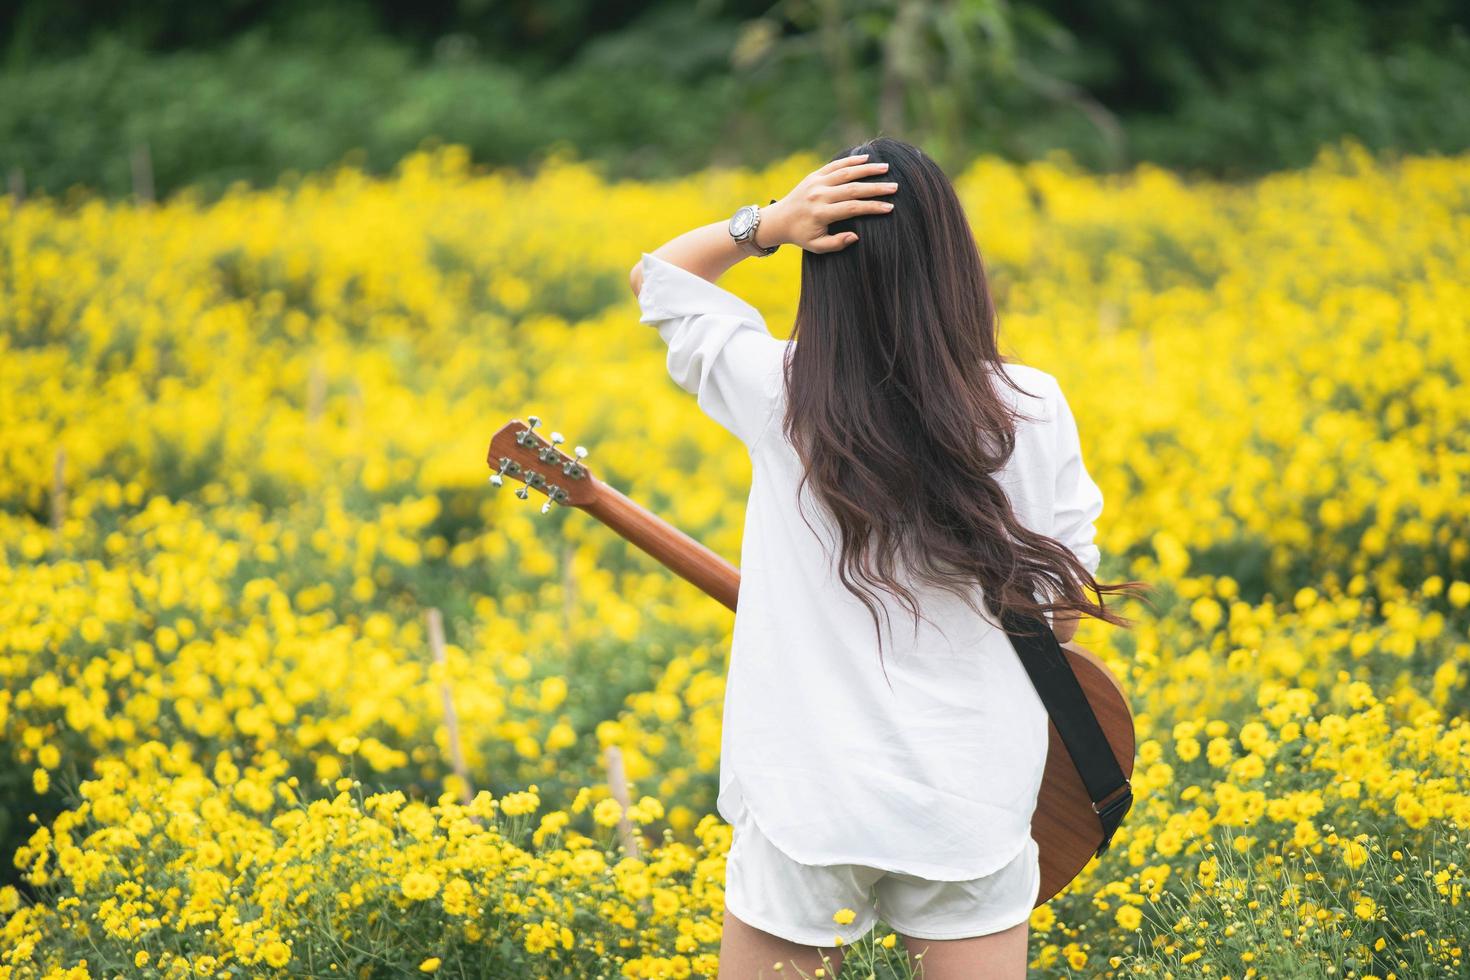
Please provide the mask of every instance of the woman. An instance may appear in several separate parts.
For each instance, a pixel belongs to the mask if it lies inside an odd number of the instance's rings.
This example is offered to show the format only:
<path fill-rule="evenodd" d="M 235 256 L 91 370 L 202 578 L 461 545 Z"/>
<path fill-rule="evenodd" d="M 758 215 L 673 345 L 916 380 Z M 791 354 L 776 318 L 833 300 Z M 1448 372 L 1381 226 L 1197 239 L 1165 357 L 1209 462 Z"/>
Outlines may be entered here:
<path fill-rule="evenodd" d="M 871 929 L 879 917 L 897 930 L 930 979 L 1024 976 L 1029 915 L 1039 892 L 1037 849 L 1029 829 L 1047 753 L 1048 717 L 989 601 L 1050 620 L 1064 643 L 1082 612 L 1124 625 L 1101 601 L 1124 586 L 1098 584 L 1094 524 L 1103 500 L 1080 458 L 1078 429 L 1053 376 L 1001 358 L 982 262 L 953 186 L 927 154 L 900 140 L 878 137 L 838 155 L 778 201 L 684 233 L 641 258 L 629 275 L 643 315 L 667 344 L 667 370 L 705 412 L 742 441 L 751 455 L 753 476 L 741 556 L 742 576 L 726 692 L 718 812 L 734 829 L 728 863 L 721 978 L 772 977 L 776 962 L 810 972 Z M 745 256 L 769 254 L 785 243 L 803 248 L 800 301 L 790 342 L 772 337 L 757 309 L 714 283 Z"/>

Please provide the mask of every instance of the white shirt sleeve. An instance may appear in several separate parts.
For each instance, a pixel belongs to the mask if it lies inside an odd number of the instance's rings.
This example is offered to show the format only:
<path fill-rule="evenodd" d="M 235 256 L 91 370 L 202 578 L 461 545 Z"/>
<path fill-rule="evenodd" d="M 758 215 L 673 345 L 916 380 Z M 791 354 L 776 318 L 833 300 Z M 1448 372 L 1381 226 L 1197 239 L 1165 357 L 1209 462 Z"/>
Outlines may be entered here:
<path fill-rule="evenodd" d="M 1051 536 L 1074 552 L 1089 572 L 1095 574 L 1100 561 L 1100 551 L 1095 542 L 1095 522 L 1102 511 L 1103 497 L 1100 489 L 1090 476 L 1082 460 L 1079 434 L 1076 422 L 1065 396 L 1058 385 L 1055 392 L 1055 440 L 1057 465 L 1055 471 L 1054 521 Z"/>
<path fill-rule="evenodd" d="M 646 251 L 641 258 L 642 283 L 638 296 L 642 314 L 639 321 L 655 326 L 667 347 L 667 369 L 676 384 L 696 397 L 698 406 L 710 417 L 752 449 L 765 430 L 779 396 L 786 343 L 771 336 L 760 313 L 751 304 L 706 279 Z"/>

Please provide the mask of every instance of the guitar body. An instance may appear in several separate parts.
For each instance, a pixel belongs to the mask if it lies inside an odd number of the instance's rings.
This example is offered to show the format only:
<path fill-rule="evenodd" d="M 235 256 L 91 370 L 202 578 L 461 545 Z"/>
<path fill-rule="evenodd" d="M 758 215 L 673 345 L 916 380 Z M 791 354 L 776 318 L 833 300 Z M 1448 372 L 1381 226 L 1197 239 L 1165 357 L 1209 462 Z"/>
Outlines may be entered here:
<path fill-rule="evenodd" d="M 1041 884 L 1036 903 L 1038 907 L 1056 895 L 1081 872 L 1103 841 L 1103 833 L 1091 799 L 1054 724 L 1049 724 L 1050 737 L 1047 760 L 1031 828 L 1040 856 Z M 1132 779 L 1135 756 L 1135 734 L 1130 705 L 1118 680 L 1097 656 L 1083 648 L 1069 643 L 1061 648 L 1078 679 L 1126 778 Z"/>
<path fill-rule="evenodd" d="M 596 478 L 581 462 L 587 453 L 579 446 L 574 459 L 555 447 L 564 440 L 553 432 L 548 443 L 533 431 L 540 421 L 531 415 L 529 425 L 513 419 L 492 437 L 487 461 L 499 486 L 502 474 L 527 484 L 516 492 L 524 498 L 532 487 L 548 496 L 543 512 L 554 503 L 583 509 L 660 562 L 732 610 L 737 606 L 740 572 L 728 561 Z M 1052 723 L 1048 756 L 1030 831 L 1038 846 L 1041 874 L 1037 906 L 1051 899 L 1080 873 L 1105 839 L 1099 816 L 1066 747 Z M 1135 733 L 1128 701 L 1119 682 L 1096 655 L 1069 642 L 1061 647 L 1126 778 L 1131 779 L 1135 756 Z"/>

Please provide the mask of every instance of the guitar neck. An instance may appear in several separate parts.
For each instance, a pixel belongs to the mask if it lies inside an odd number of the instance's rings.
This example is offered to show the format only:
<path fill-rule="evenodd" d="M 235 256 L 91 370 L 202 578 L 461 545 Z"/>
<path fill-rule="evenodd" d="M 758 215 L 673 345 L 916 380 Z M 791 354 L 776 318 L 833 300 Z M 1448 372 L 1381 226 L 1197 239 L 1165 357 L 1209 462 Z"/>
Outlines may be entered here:
<path fill-rule="evenodd" d="M 730 609 L 736 609 L 740 578 L 738 569 L 719 555 L 605 483 L 599 483 L 596 497 L 581 507 L 621 536 Z"/>

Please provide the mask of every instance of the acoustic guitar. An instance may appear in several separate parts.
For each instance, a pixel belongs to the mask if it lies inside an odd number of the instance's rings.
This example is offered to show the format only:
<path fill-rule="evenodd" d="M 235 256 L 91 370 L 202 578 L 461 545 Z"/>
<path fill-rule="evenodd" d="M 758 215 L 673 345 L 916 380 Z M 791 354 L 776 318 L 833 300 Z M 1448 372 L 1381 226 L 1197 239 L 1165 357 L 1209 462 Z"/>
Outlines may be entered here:
<path fill-rule="evenodd" d="M 535 431 L 541 420 L 531 415 L 527 423 L 513 418 L 491 438 L 487 460 L 491 483 L 499 487 L 507 477 L 520 482 L 515 495 L 525 500 L 533 489 L 546 496 L 541 513 L 556 505 L 580 508 L 731 610 L 736 609 L 741 574 L 734 565 L 594 476 L 584 462 L 587 451 L 578 445 L 570 455 L 559 447 L 566 440 L 555 431 L 544 437 Z M 1120 683 L 1097 656 L 1071 642 L 1060 646 L 1122 771 L 1124 791 L 1113 798 L 1094 801 L 1053 722 L 1050 726 L 1049 752 L 1030 830 L 1040 852 L 1041 884 L 1036 904 L 1041 905 L 1063 890 L 1108 843 L 1100 816 L 1121 799 L 1124 811 L 1131 802 L 1130 781 L 1134 767 L 1135 739 L 1132 714 Z"/>

